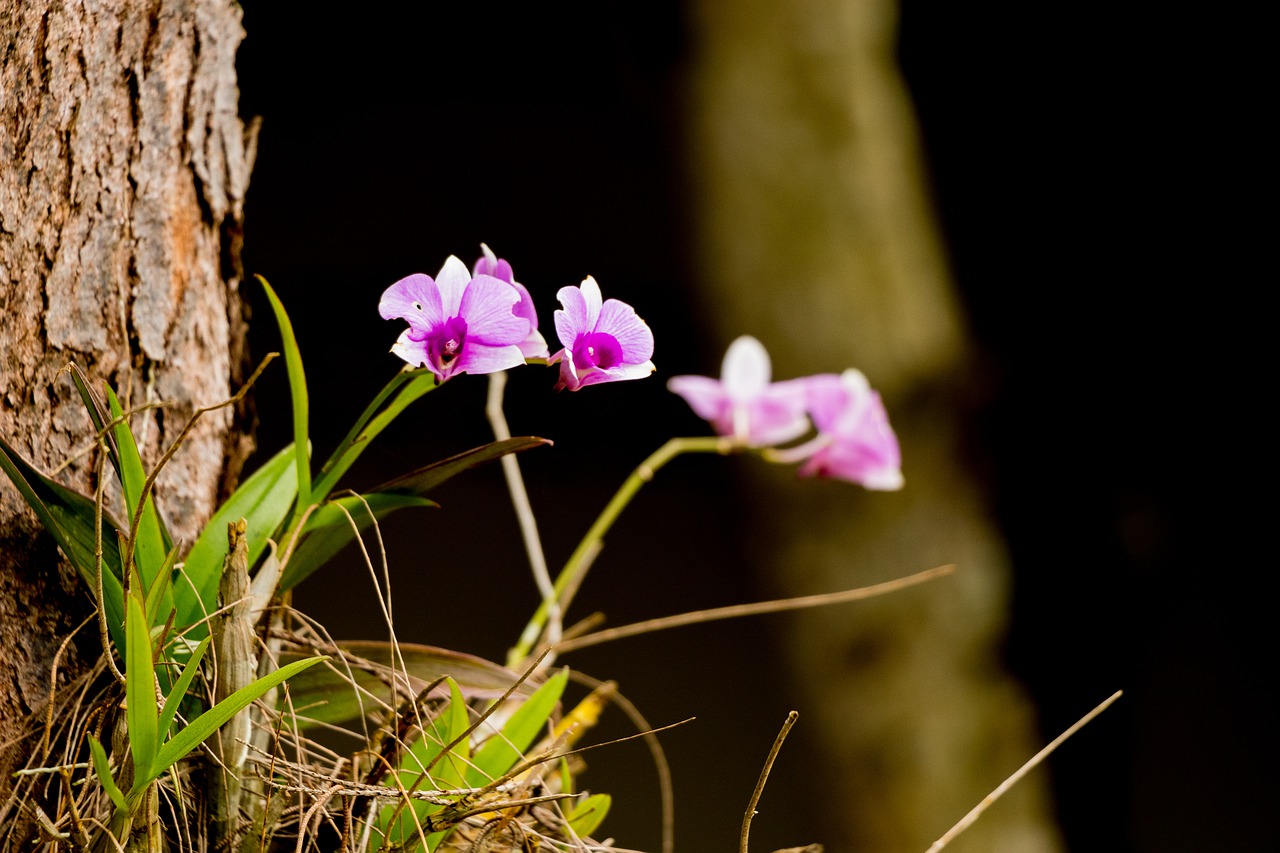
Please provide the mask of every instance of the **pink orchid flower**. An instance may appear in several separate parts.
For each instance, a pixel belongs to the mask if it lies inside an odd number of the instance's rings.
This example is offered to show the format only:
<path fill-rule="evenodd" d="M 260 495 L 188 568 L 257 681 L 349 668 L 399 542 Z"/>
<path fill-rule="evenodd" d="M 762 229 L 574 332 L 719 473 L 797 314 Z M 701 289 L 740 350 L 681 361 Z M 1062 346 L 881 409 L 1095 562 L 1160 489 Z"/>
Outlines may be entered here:
<path fill-rule="evenodd" d="M 771 383 L 771 365 L 767 350 L 752 336 L 741 336 L 730 345 L 723 360 L 720 380 L 692 375 L 675 376 L 668 381 L 668 388 L 685 399 L 696 414 L 710 422 L 717 433 L 724 436 L 732 436 L 754 447 L 772 446 L 798 438 L 810 428 L 806 414 L 807 380 Z"/>
<path fill-rule="evenodd" d="M 514 310 L 515 314 L 530 321 L 530 329 L 527 337 L 518 345 L 526 358 L 546 359 L 549 355 L 549 350 L 545 339 L 538 329 L 538 320 L 532 298 L 525 286 L 515 280 L 512 267 L 506 260 L 497 257 L 493 251 L 485 244 L 481 242 L 482 257 L 477 260 L 473 268 L 473 276 L 488 275 L 506 282 L 516 289 L 519 295 L 519 301 Z"/>
<path fill-rule="evenodd" d="M 654 344 L 652 332 L 631 306 L 616 299 L 603 300 L 596 280 L 589 276 L 578 287 L 570 286 L 559 289 L 557 297 L 564 309 L 553 312 L 556 329 L 563 348 L 548 359 L 549 364 L 560 363 L 561 372 L 555 388 L 574 391 L 593 384 L 642 378 L 656 370 L 651 360 Z"/>
<path fill-rule="evenodd" d="M 871 389 L 864 375 L 851 368 L 840 375 L 828 374 L 811 377 L 807 380 L 809 413 L 819 433 L 817 438 L 793 450 L 807 457 L 799 472 L 800 476 L 818 476 L 848 480 L 873 490 L 897 490 L 903 486 L 900 448 L 879 394 Z"/>
<path fill-rule="evenodd" d="M 443 381 L 458 373 L 484 374 L 511 368 L 526 362 L 520 344 L 529 337 L 530 321 L 514 312 L 521 295 L 510 283 L 485 274 L 472 277 L 458 257 L 449 256 L 435 279 L 423 274 L 411 275 L 394 283 L 382 295 L 378 310 L 384 319 L 400 318 L 409 322 L 409 328 L 400 335 L 391 351 L 411 365 L 427 367 Z"/>

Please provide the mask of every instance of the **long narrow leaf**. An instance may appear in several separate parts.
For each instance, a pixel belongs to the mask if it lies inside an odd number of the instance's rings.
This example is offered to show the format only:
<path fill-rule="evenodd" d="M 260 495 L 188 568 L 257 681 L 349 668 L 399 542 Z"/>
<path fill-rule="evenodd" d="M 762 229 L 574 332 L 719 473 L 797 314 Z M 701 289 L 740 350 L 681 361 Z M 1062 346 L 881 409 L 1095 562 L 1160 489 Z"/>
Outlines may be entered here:
<path fill-rule="evenodd" d="M 166 600 L 172 602 L 172 585 L 173 571 L 179 551 L 175 546 L 170 551 L 155 579 L 146 593 L 146 612 L 148 624 L 152 626 L 163 624 L 169 617 L 172 607 L 167 611 L 163 611 L 163 605 Z"/>
<path fill-rule="evenodd" d="M 470 753 L 468 738 L 463 737 L 469 727 L 469 717 L 464 697 L 458 684 L 452 678 L 446 678 L 450 696 L 450 704 L 427 723 L 420 736 L 411 743 L 401 760 L 397 775 L 402 786 L 409 790 L 446 790 L 461 787 Z M 379 814 L 378 829 L 392 844 L 414 846 L 422 820 L 441 811 L 442 805 L 421 800 L 411 800 L 386 806 Z M 444 832 L 426 835 L 427 851 L 433 850 Z M 447 756 L 440 757 L 443 747 L 458 740 Z M 434 766 L 434 770 L 428 773 L 426 768 Z M 395 785 L 389 779 L 387 785 Z"/>
<path fill-rule="evenodd" d="M 88 377 L 74 361 L 69 364 L 71 376 L 85 406 L 96 433 L 102 434 L 111 419 L 110 411 L 93 390 Z M 118 451 L 113 431 L 107 431 L 104 437 L 108 452 L 108 456 L 119 478 L 122 477 Z"/>
<path fill-rule="evenodd" d="M 94 500 L 57 483 L 39 472 L 0 438 L 0 465 L 48 532 L 52 535 L 91 593 L 96 596 L 95 517 Z M 103 600 L 101 604 L 105 611 L 112 638 L 118 648 L 124 648 L 124 606 L 121 579 L 122 568 L 118 544 L 119 526 L 104 509 L 102 538 L 103 550 Z"/>
<path fill-rule="evenodd" d="M 524 752 L 543 731 L 565 688 L 569 672 L 566 668 L 550 678 L 514 712 L 498 734 L 488 739 L 476 753 L 467 778 L 468 787 L 479 787 L 507 772 L 523 756 Z"/>
<path fill-rule="evenodd" d="M 437 503 L 414 495 L 385 494 L 370 494 L 360 498 L 349 496 L 327 503 L 311 514 L 303 530 L 303 539 L 290 558 L 279 583 L 279 590 L 284 591 L 295 586 L 319 568 L 355 538 L 356 532 L 350 523 L 354 520 L 360 533 L 370 527 L 375 518 L 380 520 L 397 510 L 409 507 L 435 507 Z"/>
<path fill-rule="evenodd" d="M 280 330 L 289 380 L 292 406 L 295 462 L 296 460 L 298 504 L 294 514 L 296 518 L 311 503 L 312 489 L 309 457 L 308 394 L 301 356 L 290 320 L 276 293 L 262 276 L 256 276 L 268 298 Z"/>
<path fill-rule="evenodd" d="M 134 764 L 135 778 L 155 778 L 150 773 L 158 751 L 158 714 L 150 631 L 142 601 L 139 595 L 132 593 L 128 596 L 128 618 L 126 624 L 126 687 L 128 736 Z M 134 790 L 140 789 L 135 781 Z"/>
<path fill-rule="evenodd" d="M 447 744 L 457 740 L 449 754 L 437 762 L 435 776 L 443 788 L 460 786 L 466 777 L 467 766 L 470 755 L 470 745 L 468 739 L 462 736 L 469 731 L 471 724 L 466 702 L 459 685 L 453 678 L 446 678 L 450 693 L 450 703 L 445 715 L 447 723 Z"/>
<path fill-rule="evenodd" d="M 128 517 L 125 523 L 132 524 L 132 519 L 142 501 L 142 491 L 147 475 L 127 419 L 116 424 L 112 429 L 119 454 L 121 483 Z M 147 495 L 137 533 L 135 559 L 145 585 L 149 588 L 159 571 L 169 550 L 166 543 L 151 495 Z M 121 419 L 123 412 L 120 402 L 110 387 L 104 385 L 111 414 L 114 419 Z"/>
<path fill-rule="evenodd" d="M 195 719 L 161 748 L 152 771 L 157 775 L 189 753 L 238 712 L 293 675 L 323 660 L 320 655 L 289 664 L 259 679 L 234 693 Z"/>
<path fill-rule="evenodd" d="M 88 734 L 89 745 L 93 764 L 99 780 L 111 801 L 119 809 L 123 811 L 126 807 L 126 802 L 123 794 L 111 776 L 108 760 L 102 745 L 92 734 Z"/>
<path fill-rule="evenodd" d="M 326 465 L 328 469 L 318 482 L 315 489 L 313 499 L 317 501 L 322 500 L 329 495 L 345 473 L 378 434 L 412 403 L 438 386 L 438 380 L 429 370 L 410 372 L 413 377 L 401 389 L 391 402 L 373 418 L 340 456 L 335 455 Z"/>
<path fill-rule="evenodd" d="M 292 464 L 294 457 L 291 444 L 270 459 L 242 484 L 219 509 L 205 526 L 187 556 L 184 566 L 185 577 L 180 577 L 175 584 L 175 600 L 178 610 L 178 626 L 184 627 L 194 624 L 216 608 L 216 596 L 224 560 L 228 552 L 227 524 L 240 518 L 246 518 L 250 569 L 260 560 L 269 537 L 273 536 L 284 520 L 296 496 L 296 467 Z M 204 635 L 208 630 L 202 626 L 190 636 L 194 639 Z"/>
<path fill-rule="evenodd" d="M 384 483 L 369 491 L 372 493 L 425 495 L 453 477 L 467 470 L 509 454 L 520 452 L 533 448 L 553 445 L 550 440 L 529 436 L 523 436 L 490 443 L 433 463 Z"/>
<path fill-rule="evenodd" d="M 467 775 L 470 756 L 470 746 L 468 738 L 464 736 L 471 727 L 470 716 L 464 699 L 456 682 L 448 678 L 451 700 L 446 715 L 448 723 L 448 743 L 458 741 L 449 752 L 436 765 L 435 779 L 442 790 L 463 787 Z M 435 851 L 442 840 L 452 830 L 446 829 L 427 836 L 427 851 Z M 444 807 L 436 806 L 431 813 Z"/>
<path fill-rule="evenodd" d="M 196 673 L 200 662 L 211 641 L 212 637 L 205 637 L 191 655 L 165 701 L 159 717 L 158 726 L 159 737 L 164 737 L 173 721 L 180 703 L 185 696 Z"/>
<path fill-rule="evenodd" d="M 407 671 L 409 678 L 408 690 L 415 695 L 436 679 L 447 676 L 458 682 L 466 697 L 484 700 L 497 699 L 518 678 L 518 674 L 497 664 L 472 655 L 424 645 L 400 643 L 394 656 L 387 642 L 364 641 L 341 643 L 354 685 L 348 680 L 346 668 L 337 662 L 333 668 L 316 667 L 291 680 L 290 690 L 294 706 L 300 709 L 300 724 L 345 724 L 359 719 L 361 712 L 374 713 L 378 706 L 367 700 L 361 704 L 357 691 L 384 697 L 394 673 Z M 517 689 L 517 696 L 531 696 L 535 689 L 526 682 Z M 282 654 L 282 661 L 290 661 L 290 654 Z"/>
<path fill-rule="evenodd" d="M 406 369 L 399 372 L 383 387 L 353 424 L 347 433 L 321 469 L 321 475 L 327 475 L 343 458 L 360 437 L 365 427 L 389 397 L 404 384 L 421 372 Z M 315 490 L 318 496 L 322 494 L 320 486 L 318 483 Z M 326 497 L 330 490 L 325 490 L 322 495 Z"/>

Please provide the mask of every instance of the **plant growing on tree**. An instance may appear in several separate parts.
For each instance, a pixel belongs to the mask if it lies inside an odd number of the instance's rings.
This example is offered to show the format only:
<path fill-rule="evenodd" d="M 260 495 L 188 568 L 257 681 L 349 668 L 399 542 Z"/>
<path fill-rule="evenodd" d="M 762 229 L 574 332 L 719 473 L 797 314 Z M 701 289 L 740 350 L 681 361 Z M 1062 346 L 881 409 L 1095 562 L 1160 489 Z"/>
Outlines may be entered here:
<path fill-rule="evenodd" d="M 98 667 L 52 695 L 30 724 L 35 749 L 0 814 L 0 847 L 13 851 L 39 839 L 99 850 L 226 849 L 611 850 L 612 840 L 593 840 L 611 808 L 609 795 L 580 790 L 582 736 L 613 702 L 630 715 L 666 770 L 653 729 L 609 682 L 596 682 L 555 664 L 556 655 L 632 634 L 701 621 L 866 598 L 946 574 L 948 566 L 868 589 L 680 615 L 593 633 L 565 632 L 562 620 L 616 517 L 657 470 L 682 453 L 751 454 L 771 463 L 798 464 L 800 476 L 833 477 L 876 489 L 901 488 L 900 452 L 880 398 L 857 370 L 773 383 L 766 349 L 752 337 L 739 338 L 726 353 L 721 378 L 674 376 L 669 384 L 718 435 L 671 439 L 641 463 L 609 502 L 554 578 L 547 567 L 514 454 L 550 443 L 539 437 L 510 437 L 501 406 L 506 371 L 529 363 L 557 368 L 556 388 L 579 391 L 601 383 L 645 378 L 654 372 L 654 335 L 631 305 L 604 297 L 594 278 L 560 289 L 553 323 L 561 347 L 552 354 L 540 330 L 534 300 L 507 263 L 486 247 L 471 269 L 452 256 L 435 276 L 412 274 L 387 288 L 377 308 L 385 319 L 406 322 L 390 350 L 407 363 L 375 396 L 323 464 L 313 466 L 309 436 L 309 400 L 303 362 L 286 309 L 267 283 L 261 280 L 280 330 L 291 395 L 293 441 L 239 485 L 188 549 L 172 539 L 152 491 L 158 472 L 182 444 L 186 430 L 151 471 L 144 469 L 126 412 L 110 387 L 99 388 L 74 364 L 68 369 L 96 431 L 97 491 L 82 496 L 33 468 L 0 437 L 0 465 L 78 573 L 95 605 L 102 652 Z M 289 592 L 347 545 L 399 510 L 434 505 L 428 494 L 460 472 L 497 458 L 502 461 L 542 600 L 501 666 L 454 651 L 396 642 L 390 596 L 381 597 L 389 641 L 337 643 L 290 603 Z M 373 440 L 422 396 L 464 374 L 490 375 L 489 415 L 497 440 L 413 471 L 361 494 L 340 490 L 343 478 Z M 122 516 L 106 506 L 107 461 L 118 482 Z M 337 750 L 315 735 L 328 729 L 355 738 L 355 749 Z M 593 688 L 571 707 L 564 697 L 571 678 Z M 741 850 L 765 778 L 766 766 L 743 824 Z M 665 788 L 664 845 L 672 845 L 669 788 Z M 228 405 L 244 393 L 275 355 L 269 356 Z"/>

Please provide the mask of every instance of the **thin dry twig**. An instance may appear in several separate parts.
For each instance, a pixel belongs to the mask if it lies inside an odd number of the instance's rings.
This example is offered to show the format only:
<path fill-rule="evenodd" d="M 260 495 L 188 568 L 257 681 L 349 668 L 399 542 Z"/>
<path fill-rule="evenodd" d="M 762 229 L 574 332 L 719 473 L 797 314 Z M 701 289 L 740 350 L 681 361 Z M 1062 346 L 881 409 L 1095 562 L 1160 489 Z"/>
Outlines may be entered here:
<path fill-rule="evenodd" d="M 612 700 L 641 732 L 649 732 L 644 735 L 644 740 L 650 751 L 659 780 L 662 823 L 662 853 L 674 853 L 674 822 L 675 801 L 671 770 L 660 741 L 651 731 L 653 727 L 634 704 L 620 691 L 615 691 Z M 604 683 L 580 672 L 570 670 L 570 679 L 595 689 Z"/>
<path fill-rule="evenodd" d="M 748 853 L 748 842 L 751 821 L 756 814 L 756 809 L 775 760 L 785 740 L 798 718 L 798 712 L 793 710 L 789 713 L 770 750 L 746 810 L 741 828 L 739 853 Z"/>
<path fill-rule="evenodd" d="M 1024 776 L 1029 771 L 1040 763 L 1060 745 L 1104 711 L 1122 695 L 1124 691 L 1117 691 L 1101 703 L 1052 741 L 1003 782 L 930 847 L 926 853 L 935 853 L 943 848 L 962 832 L 975 822 L 980 815 Z"/>
<path fill-rule="evenodd" d="M 643 621 L 564 640 L 557 647 L 557 652 L 564 653 L 626 637 L 684 626 L 726 619 L 788 611 L 857 601 L 897 591 L 951 574 L 955 571 L 955 565 L 948 564 L 876 585 L 838 592 L 701 610 Z"/>

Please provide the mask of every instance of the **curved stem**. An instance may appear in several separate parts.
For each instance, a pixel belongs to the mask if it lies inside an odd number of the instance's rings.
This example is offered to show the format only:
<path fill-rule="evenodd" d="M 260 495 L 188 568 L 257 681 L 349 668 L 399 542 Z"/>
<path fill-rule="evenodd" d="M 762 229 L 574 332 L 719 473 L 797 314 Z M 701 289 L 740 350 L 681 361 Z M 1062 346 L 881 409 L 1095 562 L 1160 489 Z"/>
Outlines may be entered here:
<path fill-rule="evenodd" d="M 508 453 L 500 459 L 536 585 L 548 615 L 547 637 L 551 644 L 559 642 L 562 628 L 560 603 L 549 573 L 536 521 L 516 456 Z M 486 406 L 486 415 L 491 425 L 496 440 L 501 441 L 512 438 L 503 408 L 503 400 L 507 379 L 505 370 L 489 374 L 489 390 Z M 548 654 L 546 666 L 554 662 Z"/>
<path fill-rule="evenodd" d="M 642 485 L 652 480 L 657 471 L 672 459 L 683 453 L 702 452 L 726 455 L 742 447 L 740 442 L 728 437 L 672 438 L 641 463 L 624 482 L 588 531 L 557 576 L 552 589 L 562 612 L 567 610 L 573 596 L 565 591 L 578 588 L 582 574 L 590 564 L 589 557 L 598 550 L 605 534 Z M 526 627 L 517 644 L 508 654 L 508 666 L 517 667 L 527 657 L 546 625 L 549 613 L 545 600 Z"/>

